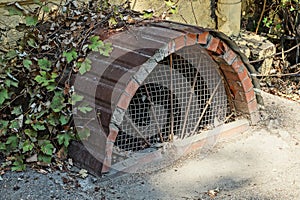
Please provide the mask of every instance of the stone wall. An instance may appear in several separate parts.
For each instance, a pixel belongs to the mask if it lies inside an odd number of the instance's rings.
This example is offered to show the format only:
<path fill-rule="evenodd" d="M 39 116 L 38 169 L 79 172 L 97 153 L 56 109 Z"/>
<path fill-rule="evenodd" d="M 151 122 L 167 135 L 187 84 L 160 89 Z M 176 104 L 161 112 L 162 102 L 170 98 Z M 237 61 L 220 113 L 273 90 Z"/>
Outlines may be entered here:
<path fill-rule="evenodd" d="M 211 17 L 212 11 L 211 0 L 192 1 L 180 0 L 178 3 L 178 14 L 170 15 L 167 14 L 167 19 L 174 21 L 191 24 L 192 25 L 196 25 L 204 27 L 215 28 L 216 24 L 215 20 Z M 165 12 L 169 9 L 162 0 L 132 0 L 131 6 L 134 10 L 141 11 L 145 10 L 150 9 L 154 10 L 156 16 L 162 16 L 164 12 Z M 124 3 L 126 0 L 111 0 L 111 3 L 115 4 Z"/>

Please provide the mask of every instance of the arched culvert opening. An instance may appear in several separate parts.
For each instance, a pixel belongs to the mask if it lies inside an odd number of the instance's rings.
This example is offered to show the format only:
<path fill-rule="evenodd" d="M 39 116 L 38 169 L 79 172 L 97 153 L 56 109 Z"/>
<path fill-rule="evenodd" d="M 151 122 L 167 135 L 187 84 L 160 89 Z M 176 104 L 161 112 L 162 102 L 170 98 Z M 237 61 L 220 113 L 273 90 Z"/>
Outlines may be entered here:
<path fill-rule="evenodd" d="M 226 136 L 230 131 L 223 131 L 229 127 L 233 129 L 244 123 L 239 123 L 235 126 L 223 127 L 232 117 L 238 115 L 250 120 L 253 125 L 258 121 L 257 109 L 258 110 L 252 80 L 249 75 L 249 67 L 244 57 L 240 55 L 237 47 L 224 35 L 196 27 L 170 22 L 160 22 L 158 23 L 148 23 L 144 26 L 132 27 L 129 31 L 116 34 L 108 39 L 113 44 L 114 50 L 109 58 L 105 58 L 93 52 L 89 56 L 93 66 L 91 74 L 87 79 L 95 78 L 94 88 L 90 93 L 95 96 L 95 109 L 99 114 L 99 123 L 106 136 L 106 143 L 97 146 L 93 141 L 88 144 L 93 146 L 91 154 L 99 150 L 96 154 L 100 157 L 101 168 L 93 169 L 96 174 L 107 172 L 112 168 L 119 170 L 125 170 L 140 162 L 151 162 L 157 154 L 158 149 L 166 143 L 171 145 L 183 140 L 185 144 L 184 153 L 188 149 L 194 149 L 204 145 L 203 139 L 222 134 Z M 197 144 L 194 139 L 204 133 L 204 138 Z M 85 163 L 84 158 L 77 158 L 78 162 Z M 244 130 L 242 126 L 238 131 Z"/>
<path fill-rule="evenodd" d="M 217 65 L 203 48 L 198 45 L 193 45 L 181 49 L 171 54 L 158 63 L 157 65 L 145 79 L 136 92 L 131 100 L 121 123 L 118 127 L 119 131 L 115 143 L 115 150 L 119 154 L 126 155 L 153 147 L 160 143 L 171 142 L 174 140 L 183 139 L 198 133 L 202 130 L 212 129 L 216 126 L 225 121 L 228 112 L 230 114 L 230 108 L 228 108 L 226 91 Z M 117 162 L 116 158 L 113 162 Z"/>

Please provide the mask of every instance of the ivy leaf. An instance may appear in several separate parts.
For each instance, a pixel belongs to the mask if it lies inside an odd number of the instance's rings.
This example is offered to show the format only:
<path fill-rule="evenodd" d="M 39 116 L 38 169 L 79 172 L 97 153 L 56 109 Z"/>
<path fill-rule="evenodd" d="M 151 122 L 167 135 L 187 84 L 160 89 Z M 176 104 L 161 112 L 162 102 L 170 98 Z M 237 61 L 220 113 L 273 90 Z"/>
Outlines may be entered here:
<path fill-rule="evenodd" d="M 29 26 L 36 26 L 36 25 L 38 22 L 38 17 L 36 16 L 27 16 L 25 17 L 26 25 Z"/>
<path fill-rule="evenodd" d="M 6 99 L 9 99 L 8 93 L 7 89 L 2 89 L 0 92 L 0 105 L 2 105 Z"/>
<path fill-rule="evenodd" d="M 81 63 L 77 63 L 79 64 L 79 73 L 82 75 L 89 71 L 90 71 L 91 67 L 91 60 L 87 58 Z"/>
<path fill-rule="evenodd" d="M 39 154 L 38 156 L 38 160 L 43 162 L 46 163 L 51 163 L 51 159 L 52 159 L 51 155 L 49 155 Z"/>
<path fill-rule="evenodd" d="M 34 3 L 40 5 L 41 7 L 42 4 L 41 0 L 33 0 Z"/>
<path fill-rule="evenodd" d="M 77 131 L 78 137 L 79 135 L 80 140 L 86 140 L 90 135 L 90 130 L 86 128 L 81 128 L 79 129 L 78 127 Z"/>
<path fill-rule="evenodd" d="M 10 121 L 0 120 L 0 127 L 1 125 L 0 134 L 0 138 L 2 135 L 6 135 L 9 122 Z"/>
<path fill-rule="evenodd" d="M 10 145 L 11 148 L 14 149 L 18 146 L 18 137 L 14 135 L 13 135 L 9 137 L 8 138 L 5 144 Z"/>
<path fill-rule="evenodd" d="M 34 80 L 38 82 L 39 84 L 43 84 L 43 86 L 47 85 L 49 84 L 45 84 L 49 82 L 48 81 L 45 75 L 46 75 L 46 72 L 42 71 L 40 71 L 40 74 L 42 75 L 37 75 Z"/>
<path fill-rule="evenodd" d="M 78 110 L 85 114 L 88 112 L 90 112 L 92 109 L 93 108 L 88 105 L 90 104 L 84 103 L 82 104 L 79 106 L 78 105 Z"/>
<path fill-rule="evenodd" d="M 18 106 L 14 107 L 14 108 L 11 113 L 12 114 L 18 115 L 22 114 L 22 107 L 21 106 Z"/>
<path fill-rule="evenodd" d="M 24 60 L 23 61 L 23 65 L 26 69 L 30 70 L 30 66 L 32 65 L 32 61 L 27 59 L 26 59 Z"/>
<path fill-rule="evenodd" d="M 42 7 L 44 12 L 49 13 L 50 12 L 50 8 L 48 6 L 44 6 Z"/>
<path fill-rule="evenodd" d="M 87 47 L 93 51 L 98 51 L 101 55 L 108 56 L 109 56 L 109 55 L 112 51 L 112 44 L 110 43 L 104 43 L 101 39 L 100 41 L 99 36 L 93 36 L 90 38 L 91 44 L 87 45 L 89 46 Z"/>
<path fill-rule="evenodd" d="M 48 117 L 47 121 L 50 125 L 55 126 L 57 126 L 59 124 L 59 120 L 56 113 L 51 113 Z"/>
<path fill-rule="evenodd" d="M 50 107 L 54 112 L 59 112 L 65 107 L 64 98 L 62 92 L 55 92 L 55 94 L 52 100 Z"/>
<path fill-rule="evenodd" d="M 0 151 L 6 150 L 6 146 L 5 143 L 0 142 Z"/>
<path fill-rule="evenodd" d="M 170 12 L 173 14 L 177 14 L 178 12 L 178 6 L 173 6 L 170 8 Z"/>
<path fill-rule="evenodd" d="M 69 145 L 69 141 L 72 139 L 70 134 L 66 133 L 62 134 L 57 135 L 58 142 L 61 146 L 63 143 L 65 147 L 68 147 Z"/>
<path fill-rule="evenodd" d="M 36 142 L 37 141 L 36 137 L 37 139 L 37 132 L 31 129 L 25 129 L 24 132 L 31 140 L 32 142 Z"/>
<path fill-rule="evenodd" d="M 4 82 L 7 87 L 12 87 L 10 86 L 18 87 L 18 82 L 13 81 L 9 79 L 6 79 Z"/>
<path fill-rule="evenodd" d="M 74 50 L 76 49 L 73 49 L 69 52 L 63 52 L 63 56 L 66 57 L 67 61 L 67 63 L 69 63 L 78 57 L 78 55 L 76 51 Z"/>
<path fill-rule="evenodd" d="M 22 148 L 23 152 L 24 153 L 25 153 L 32 150 L 34 146 L 34 144 L 28 140 L 26 140 L 23 144 Z"/>
<path fill-rule="evenodd" d="M 100 54 L 105 56 L 108 57 L 112 51 L 112 44 L 110 43 L 105 43 L 102 49 L 101 47 L 99 50 Z"/>
<path fill-rule="evenodd" d="M 19 122 L 15 119 L 16 120 L 11 121 L 11 123 L 9 127 L 9 128 L 14 129 L 19 129 L 20 127 L 20 126 Z"/>
<path fill-rule="evenodd" d="M 117 22 L 115 18 L 116 17 L 112 17 L 108 20 L 109 26 L 110 27 L 111 27 L 117 24 Z"/>
<path fill-rule="evenodd" d="M 35 122 L 37 123 L 32 123 L 31 126 L 35 131 L 41 131 L 46 129 L 46 127 L 40 122 Z"/>
<path fill-rule="evenodd" d="M 62 125 L 66 125 L 68 123 L 69 119 L 69 117 L 67 116 L 61 115 L 59 119 L 60 124 Z"/>
<path fill-rule="evenodd" d="M 10 51 L 6 53 L 6 58 L 9 60 L 14 58 L 18 55 L 16 51 L 14 50 L 10 50 Z"/>
<path fill-rule="evenodd" d="M 38 66 L 42 69 L 46 71 L 50 71 L 51 70 L 50 66 L 51 68 L 51 62 L 46 58 L 42 58 L 44 59 L 39 59 L 38 62 Z"/>
<path fill-rule="evenodd" d="M 47 86 L 46 85 L 46 89 L 49 91 L 54 91 L 56 87 L 56 85 L 55 84 L 51 84 Z"/>
<path fill-rule="evenodd" d="M 8 10 L 10 16 L 16 15 L 23 16 L 23 11 L 20 9 L 14 6 L 8 6 L 4 8 L 7 10 Z"/>
<path fill-rule="evenodd" d="M 46 140 L 42 143 L 41 147 L 41 151 L 46 155 L 47 155 L 51 156 L 53 152 L 54 148 L 53 144 L 48 140 Z"/>
<path fill-rule="evenodd" d="M 13 171 L 24 171 L 26 169 L 26 165 L 24 164 L 23 159 L 22 157 L 18 158 L 13 162 L 13 167 L 10 169 Z"/>
<path fill-rule="evenodd" d="M 153 18 L 153 10 L 144 10 L 143 14 L 143 18 L 145 19 L 149 19 Z"/>
<path fill-rule="evenodd" d="M 87 45 L 89 46 L 87 47 L 93 51 L 98 51 L 98 47 L 103 46 L 103 44 L 104 44 L 102 40 L 99 39 L 99 36 L 93 36 L 91 37 L 90 38 L 91 44 Z"/>
<path fill-rule="evenodd" d="M 33 48 L 37 48 L 38 47 L 34 39 L 30 38 L 27 42 L 28 45 Z"/>
<path fill-rule="evenodd" d="M 174 5 L 174 3 L 170 0 L 166 1 L 166 0 L 165 1 L 166 6 L 170 7 Z"/>
<path fill-rule="evenodd" d="M 74 105 L 78 102 L 83 100 L 84 97 L 80 95 L 78 95 L 75 93 L 73 93 L 71 97 L 71 104 Z"/>

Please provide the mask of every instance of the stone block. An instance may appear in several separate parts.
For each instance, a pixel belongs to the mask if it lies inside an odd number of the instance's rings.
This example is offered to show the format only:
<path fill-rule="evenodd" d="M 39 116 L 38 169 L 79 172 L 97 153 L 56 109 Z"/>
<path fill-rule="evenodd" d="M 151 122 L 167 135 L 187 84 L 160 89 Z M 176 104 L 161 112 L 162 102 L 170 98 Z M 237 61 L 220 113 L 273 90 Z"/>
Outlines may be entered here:
<path fill-rule="evenodd" d="M 264 61 L 255 63 L 253 64 L 257 71 L 263 75 L 267 75 L 270 74 L 270 69 L 271 71 L 272 67 L 273 58 L 268 56 L 274 55 L 276 52 L 276 46 L 264 37 L 250 32 L 244 31 L 241 31 L 240 36 L 236 38 L 233 38 L 243 53 L 247 56 L 249 60 L 254 60 L 266 58 Z"/>

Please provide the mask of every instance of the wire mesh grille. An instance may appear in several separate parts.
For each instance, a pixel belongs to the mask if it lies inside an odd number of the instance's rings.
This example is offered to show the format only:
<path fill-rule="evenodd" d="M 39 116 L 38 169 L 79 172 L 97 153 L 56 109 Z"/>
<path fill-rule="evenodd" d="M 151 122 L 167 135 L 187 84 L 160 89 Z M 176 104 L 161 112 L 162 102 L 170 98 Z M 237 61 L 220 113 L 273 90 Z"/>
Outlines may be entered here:
<path fill-rule="evenodd" d="M 197 133 L 202 130 L 210 129 L 221 123 L 225 118 L 228 111 L 227 101 L 227 97 L 223 83 L 217 69 L 217 64 L 215 64 L 207 53 L 198 46 L 194 46 L 184 48 L 177 52 L 167 57 L 157 65 L 137 91 L 135 95 L 132 99 L 119 128 L 119 133 L 115 143 L 115 151 L 125 154 L 130 152 L 141 151 L 158 143 L 169 142 L 175 139 L 182 139 Z"/>

